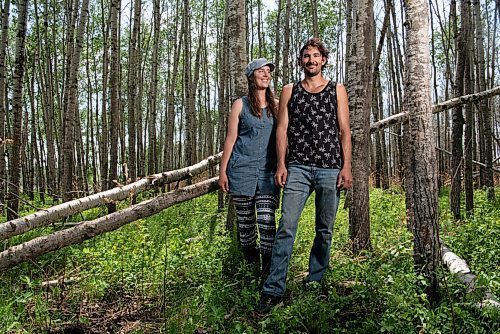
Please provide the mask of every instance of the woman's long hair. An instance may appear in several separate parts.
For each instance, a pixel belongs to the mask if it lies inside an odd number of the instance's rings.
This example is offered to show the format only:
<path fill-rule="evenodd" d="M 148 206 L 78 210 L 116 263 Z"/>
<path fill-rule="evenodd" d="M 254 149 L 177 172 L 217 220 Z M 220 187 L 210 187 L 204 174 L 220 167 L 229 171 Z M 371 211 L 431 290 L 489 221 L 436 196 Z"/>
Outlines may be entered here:
<path fill-rule="evenodd" d="M 260 118 L 262 115 L 260 106 L 256 95 L 257 89 L 254 74 L 252 74 L 248 79 L 248 93 L 251 109 L 253 115 Z M 277 116 L 277 104 L 275 100 L 274 94 L 269 86 L 265 89 L 265 94 L 267 105 L 267 115 L 268 117 L 272 115 L 275 119 Z"/>

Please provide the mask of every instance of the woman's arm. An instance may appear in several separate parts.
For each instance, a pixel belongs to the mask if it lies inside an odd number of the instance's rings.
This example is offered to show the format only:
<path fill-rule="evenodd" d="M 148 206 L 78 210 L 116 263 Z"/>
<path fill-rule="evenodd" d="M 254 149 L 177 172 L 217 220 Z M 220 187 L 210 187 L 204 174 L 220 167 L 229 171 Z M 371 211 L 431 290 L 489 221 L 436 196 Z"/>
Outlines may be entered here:
<path fill-rule="evenodd" d="M 227 166 L 235 143 L 238 135 L 239 116 L 243 106 L 242 99 L 237 99 L 233 104 L 229 115 L 228 122 L 228 128 L 223 150 L 223 154 L 221 159 L 219 171 L 219 186 L 223 192 L 229 192 L 229 185 L 226 170 L 227 172 Z"/>

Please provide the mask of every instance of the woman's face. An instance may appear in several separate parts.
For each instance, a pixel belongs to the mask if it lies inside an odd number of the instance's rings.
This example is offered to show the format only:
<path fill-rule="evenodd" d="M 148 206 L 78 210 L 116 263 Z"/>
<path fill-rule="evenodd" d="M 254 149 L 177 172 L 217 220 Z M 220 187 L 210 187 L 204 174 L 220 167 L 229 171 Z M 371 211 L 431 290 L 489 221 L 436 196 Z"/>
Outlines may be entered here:
<path fill-rule="evenodd" d="M 270 67 L 267 65 L 255 70 L 253 74 L 254 75 L 255 83 L 257 88 L 265 89 L 269 86 L 271 78 L 271 72 Z"/>

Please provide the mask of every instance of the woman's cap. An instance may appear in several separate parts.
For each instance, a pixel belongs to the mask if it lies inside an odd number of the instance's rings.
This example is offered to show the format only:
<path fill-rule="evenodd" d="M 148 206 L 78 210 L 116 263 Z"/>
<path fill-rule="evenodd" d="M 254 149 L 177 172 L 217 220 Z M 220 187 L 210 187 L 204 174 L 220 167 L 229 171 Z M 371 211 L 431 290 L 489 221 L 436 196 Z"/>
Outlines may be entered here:
<path fill-rule="evenodd" d="M 268 61 L 264 58 L 260 58 L 258 59 L 252 60 L 247 66 L 245 70 L 245 76 L 250 77 L 254 71 L 261 68 L 265 66 L 269 66 L 271 72 L 275 70 L 275 65 L 271 62 Z"/>

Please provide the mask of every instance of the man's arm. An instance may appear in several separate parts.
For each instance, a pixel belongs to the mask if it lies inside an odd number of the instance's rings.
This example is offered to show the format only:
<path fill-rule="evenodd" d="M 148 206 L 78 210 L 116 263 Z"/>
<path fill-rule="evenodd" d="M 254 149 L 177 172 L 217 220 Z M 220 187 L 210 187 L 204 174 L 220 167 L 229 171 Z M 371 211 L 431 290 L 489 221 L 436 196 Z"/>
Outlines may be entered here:
<path fill-rule="evenodd" d="M 279 107 L 277 120 L 276 139 L 277 163 L 277 170 L 275 176 L 275 181 L 278 187 L 284 187 L 287 177 L 287 171 L 285 162 L 286 158 L 287 146 L 287 139 L 288 117 L 288 103 L 292 92 L 293 84 L 289 84 L 284 86 L 280 97 Z"/>
<path fill-rule="evenodd" d="M 343 165 L 338 178 L 338 188 L 343 189 L 348 189 L 352 187 L 351 155 L 352 155 L 351 133 L 350 126 L 349 115 L 348 96 L 345 87 L 341 84 L 337 84 L 337 106 L 338 118 L 340 133 L 340 137 L 342 153 Z"/>

